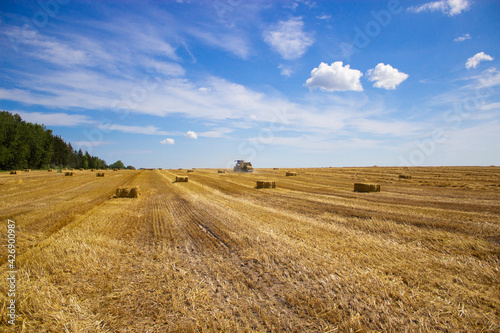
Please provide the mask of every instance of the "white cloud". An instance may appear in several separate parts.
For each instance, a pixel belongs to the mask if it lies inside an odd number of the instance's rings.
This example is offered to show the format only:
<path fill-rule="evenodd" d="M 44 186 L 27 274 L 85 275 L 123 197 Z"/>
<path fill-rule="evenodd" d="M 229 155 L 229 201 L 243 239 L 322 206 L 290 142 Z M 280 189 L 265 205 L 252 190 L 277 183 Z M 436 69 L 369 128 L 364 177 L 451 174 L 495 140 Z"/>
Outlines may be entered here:
<path fill-rule="evenodd" d="M 233 33 L 226 33 L 222 32 L 218 33 L 214 33 L 206 30 L 202 30 L 195 28 L 190 28 L 186 30 L 190 34 L 200 40 L 206 44 L 211 46 L 220 48 L 232 53 L 239 57 L 245 59 L 248 57 L 250 50 L 247 39 L 241 34 Z"/>
<path fill-rule="evenodd" d="M 75 114 L 59 113 L 46 113 L 36 112 L 14 111 L 10 112 L 14 114 L 19 114 L 23 120 L 34 123 L 43 124 L 46 126 L 60 126 L 71 127 L 94 123 L 87 116 Z"/>
<path fill-rule="evenodd" d="M 426 11 L 439 11 L 447 15 L 452 16 L 457 15 L 462 13 L 462 11 L 466 11 L 470 6 L 470 0 L 440 0 L 442 1 L 437 1 L 426 3 L 422 5 L 418 6 L 413 6 L 408 8 L 408 11 L 418 13 Z"/>
<path fill-rule="evenodd" d="M 225 137 L 225 135 L 233 132 L 233 129 L 227 128 L 217 128 L 211 131 L 207 131 L 199 133 L 198 136 L 202 137 L 217 138 L 221 138 Z"/>
<path fill-rule="evenodd" d="M 294 60 L 302 57 L 309 47 L 313 44 L 314 40 L 310 34 L 303 31 L 303 27 L 304 23 L 300 17 L 296 18 L 292 18 L 287 21 L 281 21 L 274 27 L 264 34 L 264 40 L 278 53 L 286 60 Z"/>
<path fill-rule="evenodd" d="M 197 134 L 193 131 L 188 131 L 185 135 L 186 138 L 193 139 L 197 139 Z"/>
<path fill-rule="evenodd" d="M 481 53 L 478 53 L 472 57 L 468 58 L 468 59 L 465 66 L 468 69 L 472 68 L 476 68 L 481 61 L 492 61 L 494 58 L 489 55 L 488 55 L 483 52 L 479 52 Z"/>
<path fill-rule="evenodd" d="M 328 15 L 324 14 L 320 16 L 316 16 L 317 19 L 323 20 L 327 20 L 331 19 L 331 15 Z"/>
<path fill-rule="evenodd" d="M 108 144 L 113 144 L 113 142 L 111 141 L 76 141 L 72 143 L 74 146 L 91 147 L 96 147 Z"/>
<path fill-rule="evenodd" d="M 469 33 L 465 34 L 454 39 L 455 42 L 460 42 L 471 39 L 471 37 Z"/>
<path fill-rule="evenodd" d="M 159 142 L 162 144 L 164 144 L 173 145 L 174 143 L 174 139 L 168 138 L 165 139 Z"/>
<path fill-rule="evenodd" d="M 288 66 L 280 64 L 278 67 L 280 70 L 281 75 L 288 77 L 291 77 L 293 73 L 293 70 Z"/>
<path fill-rule="evenodd" d="M 135 126 L 115 124 L 99 124 L 97 128 L 104 130 L 111 130 L 120 131 L 126 133 L 136 134 L 157 135 L 171 135 L 176 133 L 174 133 L 160 130 L 156 127 L 151 125 L 145 126 Z"/>
<path fill-rule="evenodd" d="M 373 85 L 374 87 L 387 89 L 388 90 L 395 89 L 397 85 L 398 85 L 407 79 L 409 75 L 398 71 L 398 69 L 393 68 L 390 64 L 386 65 L 380 62 L 375 68 L 368 70 L 366 75 L 370 81 L 376 81 Z"/>
<path fill-rule="evenodd" d="M 344 67 L 342 61 L 338 61 L 329 65 L 322 62 L 318 68 L 314 68 L 311 72 L 311 77 L 307 80 L 305 85 L 311 89 L 318 88 L 328 91 L 362 91 L 363 89 L 359 79 L 363 75 L 359 70 L 351 69 L 347 63 Z"/>

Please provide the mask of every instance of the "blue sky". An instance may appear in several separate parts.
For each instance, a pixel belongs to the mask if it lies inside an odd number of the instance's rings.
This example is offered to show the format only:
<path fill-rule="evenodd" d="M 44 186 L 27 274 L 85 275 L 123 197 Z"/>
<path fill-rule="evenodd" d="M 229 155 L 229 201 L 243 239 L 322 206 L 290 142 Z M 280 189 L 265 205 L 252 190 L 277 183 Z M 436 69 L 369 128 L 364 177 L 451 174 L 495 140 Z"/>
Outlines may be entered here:
<path fill-rule="evenodd" d="M 255 1 L 229 0 L 207 1 L 115 1 L 104 2 L 59 0 L 21 1 L 3 0 L 0 6 L 0 109 L 18 113 L 27 121 L 42 123 L 76 147 L 98 156 L 110 163 L 120 159 L 127 165 L 139 167 L 230 167 L 235 159 L 251 160 L 256 167 L 314 167 L 333 166 L 500 165 L 500 3 L 496 1 L 449 0 L 435 1 Z"/>

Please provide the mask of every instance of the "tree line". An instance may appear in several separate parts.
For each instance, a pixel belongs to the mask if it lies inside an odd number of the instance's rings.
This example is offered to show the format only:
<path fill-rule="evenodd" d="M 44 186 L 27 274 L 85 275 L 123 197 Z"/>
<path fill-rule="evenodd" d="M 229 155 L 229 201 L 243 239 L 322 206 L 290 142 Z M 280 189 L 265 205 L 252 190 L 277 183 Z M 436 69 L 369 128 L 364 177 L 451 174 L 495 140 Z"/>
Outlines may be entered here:
<path fill-rule="evenodd" d="M 66 143 L 60 136 L 54 136 L 51 130 L 42 125 L 30 123 L 22 120 L 18 114 L 12 114 L 6 111 L 0 111 L 0 170 L 31 169 L 81 168 L 86 169 L 103 169 L 109 167 L 115 167 L 118 162 L 124 167 L 122 162 L 118 161 L 108 167 L 105 161 L 95 156 L 91 156 L 86 150 L 84 154 L 80 148 L 77 152 L 70 143 Z"/>

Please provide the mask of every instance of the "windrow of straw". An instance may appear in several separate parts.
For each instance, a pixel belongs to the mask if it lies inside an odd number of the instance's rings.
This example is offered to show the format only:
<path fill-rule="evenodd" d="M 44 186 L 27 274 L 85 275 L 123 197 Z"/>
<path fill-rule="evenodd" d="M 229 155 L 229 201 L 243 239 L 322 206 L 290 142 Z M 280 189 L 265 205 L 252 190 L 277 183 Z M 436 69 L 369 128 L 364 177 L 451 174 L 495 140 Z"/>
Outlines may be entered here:
<path fill-rule="evenodd" d="M 138 198 L 139 194 L 139 188 L 137 187 L 120 187 L 116 189 L 115 196 L 117 198 Z"/>
<path fill-rule="evenodd" d="M 276 186 L 276 182 L 274 181 L 257 181 L 256 187 L 259 188 L 275 188 Z"/>
<path fill-rule="evenodd" d="M 354 192 L 380 192 L 380 185 L 376 184 L 357 183 L 355 183 L 354 186 Z"/>

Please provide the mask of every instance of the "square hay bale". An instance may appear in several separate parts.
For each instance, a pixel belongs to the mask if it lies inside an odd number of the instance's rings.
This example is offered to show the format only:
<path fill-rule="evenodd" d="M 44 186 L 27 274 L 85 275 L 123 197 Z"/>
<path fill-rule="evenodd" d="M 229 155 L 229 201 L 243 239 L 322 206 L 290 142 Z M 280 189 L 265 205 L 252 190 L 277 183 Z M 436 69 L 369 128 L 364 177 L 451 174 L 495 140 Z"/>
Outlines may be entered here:
<path fill-rule="evenodd" d="M 376 184 L 357 183 L 355 183 L 354 186 L 354 192 L 380 192 L 380 185 Z"/>
<path fill-rule="evenodd" d="M 65 172 L 65 176 L 72 176 L 75 174 L 72 172 Z"/>
<path fill-rule="evenodd" d="M 273 168 L 273 170 L 279 170 L 279 168 Z"/>
<path fill-rule="evenodd" d="M 187 170 L 188 173 L 194 172 L 194 169 L 190 169 L 192 170 Z"/>
<path fill-rule="evenodd" d="M 286 172 L 286 176 L 297 176 L 297 173 L 295 172 Z"/>
<path fill-rule="evenodd" d="M 178 170 L 183 170 L 183 168 L 178 168 Z"/>
<path fill-rule="evenodd" d="M 11 176 L 13 174 L 17 174 L 17 171 L 10 171 Z"/>
<path fill-rule="evenodd" d="M 28 169 L 23 170 L 26 172 L 30 172 L 32 170 Z"/>
<path fill-rule="evenodd" d="M 118 171 L 118 169 L 117 168 L 113 168 L 113 171 Z"/>
<path fill-rule="evenodd" d="M 96 170 L 94 169 L 89 170 L 92 172 L 93 172 Z"/>
<path fill-rule="evenodd" d="M 219 175 L 220 174 L 225 173 L 227 172 L 224 170 L 218 170 Z"/>
<path fill-rule="evenodd" d="M 53 169 L 48 169 L 48 172 L 53 172 Z"/>
<path fill-rule="evenodd" d="M 96 177 L 105 177 L 105 173 L 96 173 Z"/>
<path fill-rule="evenodd" d="M 83 168 L 79 168 L 79 171 L 84 171 L 84 169 Z"/>
<path fill-rule="evenodd" d="M 158 168 L 158 170 L 164 170 L 162 168 Z"/>
<path fill-rule="evenodd" d="M 257 181 L 256 184 L 258 189 L 261 188 L 276 188 L 276 182 L 274 181 Z"/>
<path fill-rule="evenodd" d="M 177 176 L 175 181 L 178 182 L 188 182 L 188 177 L 181 177 Z"/>
<path fill-rule="evenodd" d="M 411 175 L 400 174 L 399 177 L 399 179 L 410 179 L 412 178 Z"/>
<path fill-rule="evenodd" d="M 139 188 L 137 187 L 120 187 L 116 189 L 115 196 L 117 198 L 138 198 L 139 194 Z"/>

